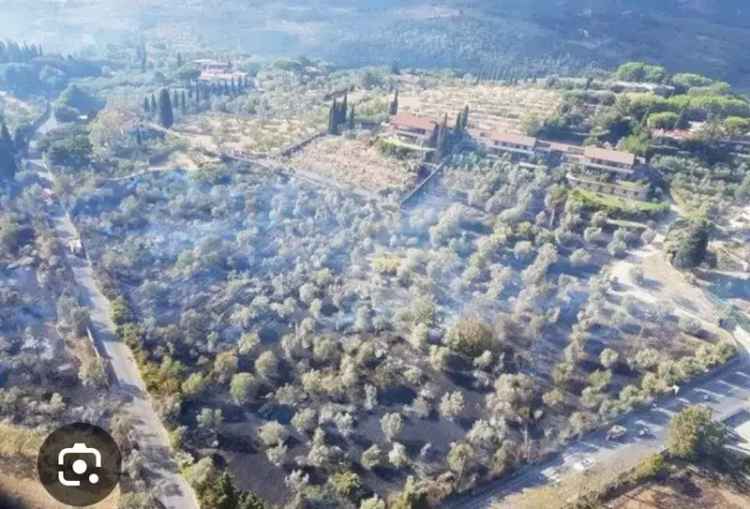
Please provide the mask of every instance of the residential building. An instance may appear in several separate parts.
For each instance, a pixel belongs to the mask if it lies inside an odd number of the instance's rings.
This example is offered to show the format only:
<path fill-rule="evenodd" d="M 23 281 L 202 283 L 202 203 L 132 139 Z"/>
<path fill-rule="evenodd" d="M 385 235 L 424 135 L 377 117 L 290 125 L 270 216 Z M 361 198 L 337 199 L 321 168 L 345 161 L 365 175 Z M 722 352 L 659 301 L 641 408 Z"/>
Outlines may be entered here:
<path fill-rule="evenodd" d="M 636 159 L 633 154 L 626 152 L 613 150 L 590 146 L 585 146 L 583 152 L 583 157 L 579 160 L 584 169 L 590 171 L 602 171 L 611 172 L 622 175 L 629 176 L 633 174 L 636 164 Z"/>
<path fill-rule="evenodd" d="M 201 74 L 199 80 L 203 82 L 230 82 L 233 80 L 237 81 L 245 79 L 248 75 L 243 72 L 233 70 L 233 65 L 229 62 L 222 62 L 211 59 L 199 59 L 192 62 L 201 70 Z"/>
<path fill-rule="evenodd" d="M 515 155 L 525 157 L 533 157 L 536 153 L 537 139 L 533 137 L 510 133 L 495 131 L 491 132 L 479 131 L 475 131 L 475 140 L 486 152 L 490 156 L 497 157 L 506 154 Z"/>
<path fill-rule="evenodd" d="M 434 131 L 438 124 L 435 120 L 407 113 L 400 113 L 391 117 L 389 124 L 391 133 L 403 141 L 417 145 L 423 145 L 427 144 L 432 136 Z"/>
<path fill-rule="evenodd" d="M 636 200 L 644 201 L 648 199 L 650 188 L 648 184 L 621 180 L 613 182 L 604 182 L 586 178 L 572 173 L 567 173 L 567 179 L 572 186 L 595 192 L 608 194 Z"/>

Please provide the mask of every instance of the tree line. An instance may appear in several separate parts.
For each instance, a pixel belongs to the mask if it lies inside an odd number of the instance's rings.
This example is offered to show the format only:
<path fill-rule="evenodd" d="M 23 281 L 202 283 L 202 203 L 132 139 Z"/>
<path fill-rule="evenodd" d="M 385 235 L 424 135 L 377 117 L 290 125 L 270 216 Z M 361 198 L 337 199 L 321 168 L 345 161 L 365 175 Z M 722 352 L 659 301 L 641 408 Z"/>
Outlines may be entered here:
<path fill-rule="evenodd" d="M 245 77 L 236 80 L 233 78 L 229 81 L 209 83 L 190 83 L 184 90 L 176 90 L 162 89 L 159 93 L 158 100 L 156 94 L 144 97 L 143 112 L 150 116 L 157 116 L 160 123 L 163 127 L 168 128 L 174 124 L 174 111 L 177 107 L 183 114 L 187 113 L 190 104 L 198 105 L 209 100 L 213 96 L 236 96 L 244 92 L 250 85 L 249 79 Z"/>
<path fill-rule="evenodd" d="M 43 53 L 41 45 L 21 45 L 13 41 L 4 42 L 0 41 L 0 63 L 27 63 L 34 59 L 34 58 L 42 56 Z"/>

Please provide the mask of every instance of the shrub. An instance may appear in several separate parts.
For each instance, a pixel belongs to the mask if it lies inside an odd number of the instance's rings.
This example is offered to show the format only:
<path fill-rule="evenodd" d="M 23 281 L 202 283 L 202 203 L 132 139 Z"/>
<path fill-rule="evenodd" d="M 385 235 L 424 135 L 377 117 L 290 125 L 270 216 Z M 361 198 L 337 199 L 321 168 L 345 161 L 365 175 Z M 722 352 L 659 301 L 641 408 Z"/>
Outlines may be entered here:
<path fill-rule="evenodd" d="M 249 373 L 237 373 L 232 378 L 230 384 L 230 393 L 234 401 L 238 404 L 243 404 L 248 402 L 253 399 L 258 385 L 254 376 Z"/>
<path fill-rule="evenodd" d="M 667 466 L 663 456 L 660 454 L 653 454 L 638 464 L 633 473 L 634 480 L 637 482 L 641 482 L 659 477 L 665 472 Z"/>
<path fill-rule="evenodd" d="M 669 427 L 666 446 L 670 454 L 678 458 L 687 459 L 697 459 L 702 456 L 709 456 L 720 454 L 728 438 L 727 431 L 723 424 L 713 421 L 711 409 L 700 406 L 691 406 L 684 409 L 672 418 Z"/>
<path fill-rule="evenodd" d="M 350 498 L 354 497 L 362 488 L 362 484 L 359 475 L 353 472 L 341 472 L 335 474 L 329 478 L 329 482 L 336 493 L 340 496 Z"/>
<path fill-rule="evenodd" d="M 649 128 L 656 129 L 672 129 L 677 128 L 680 117 L 677 113 L 669 112 L 660 112 L 658 113 L 652 113 L 648 118 L 647 123 Z"/>
<path fill-rule="evenodd" d="M 122 296 L 115 298 L 111 303 L 111 314 L 113 322 L 117 325 L 123 325 L 128 322 L 132 320 L 133 317 L 127 302 Z"/>
<path fill-rule="evenodd" d="M 638 82 L 662 83 L 666 78 L 667 74 L 665 68 L 661 66 L 648 64 L 641 62 L 629 62 L 619 66 L 615 73 L 615 77 L 620 80 Z"/>
<path fill-rule="evenodd" d="M 465 317 L 456 322 L 449 330 L 446 335 L 445 341 L 448 347 L 455 351 L 471 357 L 476 357 L 481 355 L 486 351 L 491 351 L 495 350 L 497 346 L 494 333 L 491 327 L 477 317 Z"/>
<path fill-rule="evenodd" d="M 707 253 L 710 233 L 708 222 L 701 220 L 689 222 L 683 221 L 679 221 L 673 225 L 668 234 L 664 244 L 668 256 L 672 264 L 676 267 L 682 269 L 687 269 L 699 266 L 705 258 Z"/>

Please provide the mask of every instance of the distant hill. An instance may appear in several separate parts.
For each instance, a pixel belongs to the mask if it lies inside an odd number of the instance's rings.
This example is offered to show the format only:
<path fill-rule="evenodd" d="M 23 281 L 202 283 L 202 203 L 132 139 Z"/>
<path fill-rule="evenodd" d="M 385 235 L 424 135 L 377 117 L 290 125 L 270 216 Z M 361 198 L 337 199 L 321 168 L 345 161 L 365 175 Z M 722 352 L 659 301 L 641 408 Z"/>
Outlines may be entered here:
<path fill-rule="evenodd" d="M 186 48 L 214 48 L 253 52 L 265 56 L 320 56 L 342 65 L 388 64 L 397 59 L 404 66 L 451 66 L 473 71 L 499 69 L 499 75 L 562 73 L 593 67 L 613 67 L 626 60 L 641 60 L 662 63 L 673 71 L 694 71 L 723 79 L 750 90 L 750 54 L 746 47 L 750 37 L 750 4 L 745 0 L 318 0 L 303 1 L 255 0 L 142 0 L 125 5 L 115 0 L 61 2 L 6 0 L 13 4 L 11 21 L 6 27 L 0 20 L 0 30 L 19 31 L 24 41 L 37 36 L 86 47 L 122 39 L 135 40 L 142 35 Z"/>

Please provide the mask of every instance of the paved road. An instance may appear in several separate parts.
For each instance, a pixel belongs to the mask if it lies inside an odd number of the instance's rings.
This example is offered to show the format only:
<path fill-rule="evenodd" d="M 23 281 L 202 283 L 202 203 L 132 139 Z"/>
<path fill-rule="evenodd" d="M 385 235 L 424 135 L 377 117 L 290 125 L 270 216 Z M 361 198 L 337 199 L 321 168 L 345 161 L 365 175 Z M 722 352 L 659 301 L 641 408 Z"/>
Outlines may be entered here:
<path fill-rule="evenodd" d="M 120 408 L 121 414 L 130 419 L 134 426 L 130 435 L 144 455 L 146 468 L 150 471 L 149 481 L 157 498 L 169 509 L 199 509 L 192 489 L 181 474 L 173 460 L 167 432 L 161 420 L 155 411 L 130 348 L 115 337 L 115 325 L 111 319 L 111 308 L 109 300 L 99 290 L 91 263 L 87 259 L 70 254 L 66 251 L 66 257 L 72 269 L 75 280 L 79 287 L 82 304 L 88 306 L 92 322 L 92 327 L 100 354 L 109 362 L 114 380 L 112 390 L 124 396 L 128 402 Z M 59 201 L 54 207 L 49 218 L 60 242 L 67 247 L 69 241 L 79 238 L 77 230 Z M 42 161 L 32 161 L 39 175 L 51 184 L 54 178 Z"/>
<path fill-rule="evenodd" d="M 717 418 L 723 420 L 750 408 L 750 334 L 740 328 L 735 333 L 739 343 L 743 346 L 739 358 L 716 376 L 681 389 L 678 396 L 659 402 L 654 408 L 629 414 L 621 424 L 629 430 L 637 429 L 642 426 L 649 430 L 649 436 L 641 438 L 630 432 L 623 440 L 617 442 L 607 441 L 602 431 L 589 434 L 565 449 L 563 453 L 546 462 L 522 468 L 516 476 L 496 481 L 447 502 L 444 507 L 451 509 L 513 508 L 511 503 L 502 499 L 527 489 L 544 485 L 569 472 L 574 472 L 584 458 L 591 460 L 591 470 L 605 468 L 609 465 L 627 465 L 662 450 L 666 437 L 668 424 L 672 416 L 686 406 L 699 403 L 711 407 Z"/>
<path fill-rule="evenodd" d="M 540 486 L 552 482 L 581 467 L 581 460 L 585 459 L 591 462 L 590 468 L 594 470 L 616 465 L 631 465 L 644 458 L 663 449 L 666 438 L 668 424 L 672 416 L 687 405 L 699 403 L 711 407 L 717 419 L 726 420 L 732 417 L 750 417 L 750 362 L 750 332 L 737 326 L 734 332 L 739 354 L 738 358 L 714 376 L 688 384 L 680 389 L 679 396 L 661 400 L 652 408 L 626 415 L 620 424 L 630 430 L 646 427 L 650 433 L 642 438 L 631 433 L 619 442 L 606 441 L 604 431 L 594 432 L 575 442 L 551 460 L 522 468 L 512 478 L 505 478 L 483 485 L 469 493 L 451 499 L 443 505 L 449 509 L 482 509 L 491 507 L 513 509 L 512 503 L 507 500 L 508 496 L 521 493 L 526 489 Z M 627 274 L 628 260 L 639 259 L 653 250 L 653 244 L 634 253 L 626 260 L 617 263 L 611 272 L 621 281 L 627 281 L 631 278 Z M 670 218 L 660 230 L 655 243 L 661 239 L 668 225 L 679 216 L 673 210 Z M 750 426 L 741 419 L 730 424 L 741 431 Z M 654 298 L 647 294 L 639 294 L 639 298 L 651 302 Z M 750 219 L 750 206 L 746 213 Z M 685 311 L 678 308 L 677 312 Z"/>

